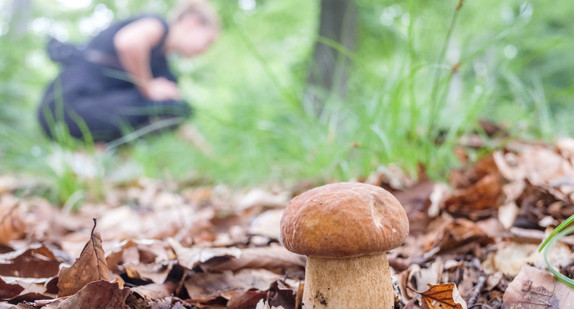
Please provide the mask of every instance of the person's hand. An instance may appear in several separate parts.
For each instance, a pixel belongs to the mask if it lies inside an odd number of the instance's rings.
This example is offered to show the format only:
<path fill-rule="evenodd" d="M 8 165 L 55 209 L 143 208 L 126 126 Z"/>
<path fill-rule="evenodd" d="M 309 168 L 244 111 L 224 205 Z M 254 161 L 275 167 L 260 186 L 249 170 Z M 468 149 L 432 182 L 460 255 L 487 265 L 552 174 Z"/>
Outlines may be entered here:
<path fill-rule="evenodd" d="M 159 77 L 151 80 L 147 84 L 143 90 L 144 94 L 148 99 L 156 101 L 171 100 L 180 100 L 180 94 L 179 89 L 176 83 L 167 79 L 163 77 Z"/>

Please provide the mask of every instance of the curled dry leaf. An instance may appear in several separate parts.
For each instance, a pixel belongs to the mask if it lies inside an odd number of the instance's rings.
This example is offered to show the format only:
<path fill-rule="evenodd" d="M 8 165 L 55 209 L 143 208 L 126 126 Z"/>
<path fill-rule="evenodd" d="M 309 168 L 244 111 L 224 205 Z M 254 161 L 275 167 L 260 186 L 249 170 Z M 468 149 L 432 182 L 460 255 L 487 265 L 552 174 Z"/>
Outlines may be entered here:
<path fill-rule="evenodd" d="M 71 267 L 65 267 L 60 270 L 58 285 L 59 290 L 58 295 L 60 297 L 74 294 L 91 282 L 101 280 L 110 281 L 110 276 L 106 261 L 104 252 L 102 248 L 102 242 L 100 234 L 95 231 L 96 224 L 94 219 L 94 226 L 91 233 L 90 239 L 85 246 L 80 255 L 80 256 Z"/>
<path fill-rule="evenodd" d="M 62 302 L 58 307 L 58 309 L 96 308 L 101 309 L 129 309 L 129 305 L 126 305 L 126 300 L 129 294 L 129 288 L 120 288 L 118 282 L 110 282 L 101 280 L 89 283 L 76 293 L 76 294 Z"/>
<path fill-rule="evenodd" d="M 435 285 L 429 284 L 429 289 L 421 294 L 423 302 L 422 309 L 467 309 L 466 302 L 462 298 L 459 293 L 455 284 L 453 283 L 449 283 L 445 284 L 441 284 Z"/>

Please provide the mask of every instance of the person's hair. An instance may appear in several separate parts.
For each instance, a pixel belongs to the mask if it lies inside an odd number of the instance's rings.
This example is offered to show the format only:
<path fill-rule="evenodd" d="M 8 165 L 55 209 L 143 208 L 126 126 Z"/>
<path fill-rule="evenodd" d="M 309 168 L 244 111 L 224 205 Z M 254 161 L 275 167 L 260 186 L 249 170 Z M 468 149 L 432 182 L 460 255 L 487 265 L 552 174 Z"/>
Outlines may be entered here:
<path fill-rule="evenodd" d="M 172 22 L 176 22 L 189 15 L 194 15 L 198 17 L 202 25 L 209 25 L 218 28 L 220 27 L 220 23 L 218 15 L 215 8 L 211 3 L 206 0 L 182 0 L 179 4 L 173 11 Z"/>

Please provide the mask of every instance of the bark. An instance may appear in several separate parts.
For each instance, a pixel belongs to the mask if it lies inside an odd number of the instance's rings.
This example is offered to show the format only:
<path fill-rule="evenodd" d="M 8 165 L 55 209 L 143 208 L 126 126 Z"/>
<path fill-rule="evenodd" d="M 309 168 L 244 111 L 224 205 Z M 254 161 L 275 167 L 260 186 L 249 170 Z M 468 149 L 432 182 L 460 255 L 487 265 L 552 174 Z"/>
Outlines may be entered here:
<path fill-rule="evenodd" d="M 18 38 L 24 35 L 27 31 L 29 22 L 32 16 L 32 5 L 31 0 L 12 0 L 11 6 L 11 14 L 9 28 L 9 33 L 10 37 L 14 38 Z"/>
<path fill-rule="evenodd" d="M 347 77 L 350 64 L 350 60 L 342 53 L 336 49 L 318 40 L 317 40 L 314 47 L 313 56 L 307 81 L 306 99 L 305 106 L 308 112 L 319 114 L 326 99 L 333 94 L 343 97 L 345 95 L 347 86 Z M 319 31 L 318 36 L 323 39 L 331 41 L 347 50 L 352 51 L 355 46 L 355 42 L 357 23 L 357 13 L 354 1 L 350 0 L 321 0 Z"/>

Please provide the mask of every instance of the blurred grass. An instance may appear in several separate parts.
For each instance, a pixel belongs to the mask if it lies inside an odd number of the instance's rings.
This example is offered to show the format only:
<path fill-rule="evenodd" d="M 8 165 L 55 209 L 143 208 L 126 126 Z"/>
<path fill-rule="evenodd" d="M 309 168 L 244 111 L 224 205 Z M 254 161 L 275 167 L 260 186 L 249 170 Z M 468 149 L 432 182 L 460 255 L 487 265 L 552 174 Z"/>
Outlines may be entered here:
<path fill-rule="evenodd" d="M 57 145 L 48 142 L 37 130 L 32 114 L 43 86 L 57 71 L 43 53 L 42 33 L 30 33 L 17 40 L 0 37 L 0 44 L 12 47 L 0 51 L 4 69 L 0 75 L 0 97 L 5 103 L 0 110 L 10 112 L 0 124 L 0 173 L 16 173 L 36 176 L 52 199 L 65 203 L 73 198 L 99 199 L 107 186 L 139 177 L 146 177 L 248 186 L 270 183 L 290 184 L 305 179 L 321 182 L 329 180 L 346 180 L 367 175 L 381 165 L 395 164 L 415 176 L 418 162 L 424 164 L 432 177 L 443 177 L 458 164 L 451 149 L 459 136 L 476 129 L 477 118 L 485 117 L 506 125 L 515 135 L 536 138 L 551 138 L 556 135 L 572 133 L 574 128 L 569 120 L 570 103 L 574 93 L 574 75 L 567 70 L 573 61 L 569 54 L 574 44 L 568 34 L 574 30 L 570 16 L 574 11 L 565 0 L 557 1 L 552 9 L 540 1 L 464 1 L 443 59 L 441 53 L 458 1 L 439 2 L 357 0 L 360 16 L 357 50 L 348 53 L 353 62 L 347 98 L 330 97 L 320 118 L 309 116 L 302 107 L 306 76 L 317 25 L 318 3 L 314 1 L 257 1 L 255 10 L 244 10 L 219 0 L 224 27 L 220 39 L 206 55 L 190 60 L 173 58 L 173 68 L 180 73 L 180 84 L 184 95 L 197 110 L 193 122 L 213 146 L 213 155 L 206 155 L 174 133 L 152 136 L 132 142 L 126 146 L 101 152 L 74 142 Z M 168 10 L 171 2 L 160 5 L 151 0 L 127 9 L 112 1 L 102 2 L 120 17 L 156 5 L 156 11 Z M 44 16 L 77 20 L 88 14 L 90 8 L 72 14 L 45 7 L 46 1 L 39 1 Z M 68 21 L 70 39 L 81 40 L 82 34 Z M 28 46 L 24 60 L 17 44 Z M 434 137 L 442 133 L 444 142 L 437 144 Z"/>

